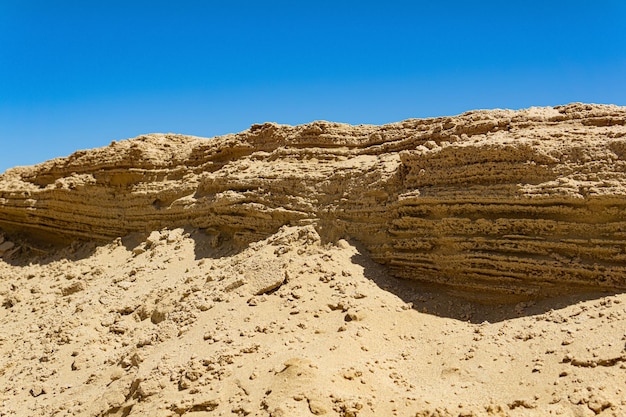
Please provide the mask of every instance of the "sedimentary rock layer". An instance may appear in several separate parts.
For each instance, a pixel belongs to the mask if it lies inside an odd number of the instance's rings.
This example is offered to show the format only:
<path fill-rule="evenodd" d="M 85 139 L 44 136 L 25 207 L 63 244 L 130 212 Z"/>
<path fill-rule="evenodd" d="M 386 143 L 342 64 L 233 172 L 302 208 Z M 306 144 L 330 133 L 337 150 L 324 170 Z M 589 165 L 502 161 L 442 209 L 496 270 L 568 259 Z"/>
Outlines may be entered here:
<path fill-rule="evenodd" d="M 559 107 L 467 112 L 459 116 L 411 120 L 380 126 L 318 122 L 294 127 L 269 123 L 253 126 L 245 132 L 210 139 L 170 134 L 153 134 L 113 143 L 107 147 L 79 152 L 32 167 L 12 168 L 0 177 L 0 227 L 10 234 L 20 231 L 33 238 L 61 237 L 106 240 L 131 233 L 186 226 L 202 229 L 215 236 L 216 246 L 226 239 L 242 245 L 267 237 L 286 224 L 314 223 L 323 239 L 353 238 L 366 245 L 374 259 L 388 266 L 395 275 L 481 292 L 530 293 L 566 286 L 626 289 L 626 107 L 573 104 Z"/>

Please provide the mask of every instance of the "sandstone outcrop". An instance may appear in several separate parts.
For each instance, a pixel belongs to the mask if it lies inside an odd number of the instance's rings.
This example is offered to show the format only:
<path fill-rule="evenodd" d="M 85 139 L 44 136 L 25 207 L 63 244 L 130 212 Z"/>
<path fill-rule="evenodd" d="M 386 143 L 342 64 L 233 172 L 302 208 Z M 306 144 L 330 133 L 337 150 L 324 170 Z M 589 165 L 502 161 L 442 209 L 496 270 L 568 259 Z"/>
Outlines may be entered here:
<path fill-rule="evenodd" d="M 501 110 L 468 112 L 458 116 L 410 120 L 382 126 L 355 126 L 321 121 L 295 127 L 269 123 L 253 126 L 245 132 L 210 139 L 170 134 L 153 134 L 111 143 L 108 147 L 83 151 L 31 167 L 15 167 L 0 176 L 0 227 L 9 235 L 22 234 L 22 238 L 50 240 L 92 239 L 106 241 L 133 233 L 181 227 L 198 228 L 214 238 L 216 247 L 225 242 L 243 246 L 268 237 L 284 225 L 313 224 L 323 240 L 355 239 L 363 243 L 377 262 L 386 265 L 395 276 L 442 284 L 476 294 L 538 295 L 567 288 L 625 289 L 626 281 L 626 108 L 606 105 L 573 104 L 551 108 L 532 108 L 519 111 Z"/>

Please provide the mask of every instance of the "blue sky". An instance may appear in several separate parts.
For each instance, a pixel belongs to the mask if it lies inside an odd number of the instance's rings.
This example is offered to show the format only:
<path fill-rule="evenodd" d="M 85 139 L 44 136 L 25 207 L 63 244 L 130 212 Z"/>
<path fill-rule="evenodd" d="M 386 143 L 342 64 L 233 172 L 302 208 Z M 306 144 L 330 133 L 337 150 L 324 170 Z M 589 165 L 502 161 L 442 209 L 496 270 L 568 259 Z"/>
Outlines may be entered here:
<path fill-rule="evenodd" d="M 366 1 L 196 1 L 192 0 L 158 1 L 0 0 L 0 172 L 14 165 L 27 165 L 145 133 L 174 132 L 208 137 L 247 129 L 251 124 L 267 121 L 296 124 L 322 119 L 341 122 L 382 124 L 408 118 L 450 115 L 477 108 L 514 108 L 563 104 L 575 101 L 626 105 L 626 2 L 622 0 L 572 1 Z"/>

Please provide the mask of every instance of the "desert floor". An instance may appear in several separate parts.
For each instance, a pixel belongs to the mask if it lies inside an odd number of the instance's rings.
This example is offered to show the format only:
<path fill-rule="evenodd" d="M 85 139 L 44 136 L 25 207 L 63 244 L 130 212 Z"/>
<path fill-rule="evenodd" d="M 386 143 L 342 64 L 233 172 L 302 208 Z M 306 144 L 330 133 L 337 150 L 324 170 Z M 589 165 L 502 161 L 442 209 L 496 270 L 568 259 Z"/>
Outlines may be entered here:
<path fill-rule="evenodd" d="M 164 230 L 147 235 L 137 234 L 102 245 L 84 243 L 61 249 L 25 249 L 0 261 L 0 416 L 261 416 L 538 416 L 626 416 L 626 294 L 607 293 L 566 293 L 548 299 L 493 305 L 465 294 L 391 277 L 383 267 L 371 261 L 365 249 L 354 242 L 323 243 L 312 226 L 283 227 L 277 234 L 237 251 L 196 230 Z"/>

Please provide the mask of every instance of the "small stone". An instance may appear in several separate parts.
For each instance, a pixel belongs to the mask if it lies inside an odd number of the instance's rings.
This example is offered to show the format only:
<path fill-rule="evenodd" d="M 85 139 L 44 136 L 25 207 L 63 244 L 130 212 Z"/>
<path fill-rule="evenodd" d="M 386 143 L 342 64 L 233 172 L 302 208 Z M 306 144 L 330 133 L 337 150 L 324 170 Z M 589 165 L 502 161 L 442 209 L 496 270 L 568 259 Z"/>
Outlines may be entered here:
<path fill-rule="evenodd" d="M 125 290 L 127 290 L 134 284 L 131 282 L 125 281 L 121 281 L 117 283 L 118 286 Z"/>
<path fill-rule="evenodd" d="M 346 322 L 356 321 L 360 321 L 363 320 L 364 317 L 362 313 L 350 312 L 345 315 L 344 320 Z"/>
<path fill-rule="evenodd" d="M 110 332 L 121 335 L 126 333 L 128 329 L 127 328 L 126 326 L 120 323 L 115 323 L 109 327 Z"/>
<path fill-rule="evenodd" d="M 162 305 L 158 305 L 153 311 L 150 317 L 152 323 L 154 324 L 158 324 L 166 320 L 168 317 L 171 310 L 170 306 Z"/>
<path fill-rule="evenodd" d="M 30 394 L 34 397 L 38 397 L 38 396 L 46 394 L 46 390 L 45 389 L 42 385 L 38 384 L 37 384 L 30 389 Z"/>
<path fill-rule="evenodd" d="M 349 249 L 350 247 L 350 246 L 349 242 L 344 239 L 340 239 L 336 242 L 336 246 L 341 249 Z"/>
<path fill-rule="evenodd" d="M 152 248 L 160 244 L 161 236 L 161 235 L 159 231 L 153 231 L 146 240 L 146 245 L 148 248 Z"/>
<path fill-rule="evenodd" d="M 316 399 L 309 399 L 308 402 L 310 412 L 315 415 L 322 415 L 327 413 L 328 409 L 324 406 L 322 402 Z"/>
<path fill-rule="evenodd" d="M 138 353 L 135 353 L 131 356 L 130 361 L 132 365 L 133 366 L 138 367 L 144 360 L 143 356 Z"/>
<path fill-rule="evenodd" d="M 68 296 L 75 293 L 85 290 L 86 287 L 83 281 L 77 281 L 68 286 L 61 288 L 61 292 L 63 296 Z"/>
<path fill-rule="evenodd" d="M 71 370 L 74 371 L 76 371 L 82 369 L 84 362 L 84 360 L 78 359 L 74 360 L 71 365 Z"/>
<path fill-rule="evenodd" d="M 111 381 L 115 381 L 121 379 L 125 374 L 125 373 L 122 369 L 116 368 L 110 373 L 109 378 Z"/>
<path fill-rule="evenodd" d="M 2 305 L 3 307 L 8 309 L 13 307 L 22 300 L 15 294 L 12 294 L 8 296 L 3 300 Z"/>

